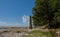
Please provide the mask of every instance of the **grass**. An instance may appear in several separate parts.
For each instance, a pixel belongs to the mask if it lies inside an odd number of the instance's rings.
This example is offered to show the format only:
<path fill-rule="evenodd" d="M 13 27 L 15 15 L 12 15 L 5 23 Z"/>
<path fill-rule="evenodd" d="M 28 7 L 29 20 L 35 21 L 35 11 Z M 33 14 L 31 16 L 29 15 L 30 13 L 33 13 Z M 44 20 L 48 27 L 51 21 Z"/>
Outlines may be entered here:
<path fill-rule="evenodd" d="M 33 30 L 35 31 L 29 32 L 29 35 L 24 36 L 26 37 L 58 37 L 54 34 L 56 33 L 47 32 L 43 32 L 38 30 Z M 31 35 L 30 36 L 30 34 L 31 34 Z"/>
<path fill-rule="evenodd" d="M 24 32 L 24 29 L 12 29 L 9 31 L 16 33 L 14 32 L 19 33 Z"/>

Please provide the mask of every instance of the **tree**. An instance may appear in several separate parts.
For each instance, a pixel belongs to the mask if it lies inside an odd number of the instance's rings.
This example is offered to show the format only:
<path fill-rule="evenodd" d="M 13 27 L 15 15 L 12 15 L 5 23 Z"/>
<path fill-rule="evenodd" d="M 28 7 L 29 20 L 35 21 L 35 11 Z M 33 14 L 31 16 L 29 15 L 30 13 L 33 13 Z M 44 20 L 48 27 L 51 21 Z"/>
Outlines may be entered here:
<path fill-rule="evenodd" d="M 60 3 L 59 2 L 60 2 L 60 0 L 36 0 L 36 2 L 35 2 L 35 6 L 33 7 L 33 23 L 34 23 L 34 26 L 42 26 L 42 25 L 45 25 L 48 24 L 49 27 L 50 27 L 50 25 L 55 24 L 55 22 L 57 22 L 57 18 L 59 16 L 60 17 L 60 15 L 58 15 L 59 14 L 59 10 L 60 8 L 59 7 L 60 7 Z M 57 14 L 58 16 L 56 17 Z M 58 13 L 58 14 L 57 13 Z M 60 20 L 60 19 L 59 20 Z"/>

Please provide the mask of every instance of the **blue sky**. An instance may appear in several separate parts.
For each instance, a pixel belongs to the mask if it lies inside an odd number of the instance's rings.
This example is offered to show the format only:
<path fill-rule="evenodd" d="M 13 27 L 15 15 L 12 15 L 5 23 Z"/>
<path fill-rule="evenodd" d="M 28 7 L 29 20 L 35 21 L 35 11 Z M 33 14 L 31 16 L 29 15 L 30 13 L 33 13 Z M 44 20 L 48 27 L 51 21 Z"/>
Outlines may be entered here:
<path fill-rule="evenodd" d="M 32 15 L 32 8 L 34 5 L 34 0 L 0 0 L 0 26 L 27 26 L 27 23 L 28 19 L 27 21 L 28 17 L 28 16 Z"/>

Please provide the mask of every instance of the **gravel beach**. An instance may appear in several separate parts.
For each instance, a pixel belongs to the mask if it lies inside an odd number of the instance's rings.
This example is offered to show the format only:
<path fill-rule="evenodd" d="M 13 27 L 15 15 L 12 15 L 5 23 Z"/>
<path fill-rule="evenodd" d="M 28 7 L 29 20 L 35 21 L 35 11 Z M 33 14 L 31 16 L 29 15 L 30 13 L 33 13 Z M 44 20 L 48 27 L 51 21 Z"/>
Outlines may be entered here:
<path fill-rule="evenodd" d="M 0 37 L 23 37 L 24 34 L 22 33 L 14 33 L 8 32 L 10 33 L 4 33 L 0 34 Z"/>

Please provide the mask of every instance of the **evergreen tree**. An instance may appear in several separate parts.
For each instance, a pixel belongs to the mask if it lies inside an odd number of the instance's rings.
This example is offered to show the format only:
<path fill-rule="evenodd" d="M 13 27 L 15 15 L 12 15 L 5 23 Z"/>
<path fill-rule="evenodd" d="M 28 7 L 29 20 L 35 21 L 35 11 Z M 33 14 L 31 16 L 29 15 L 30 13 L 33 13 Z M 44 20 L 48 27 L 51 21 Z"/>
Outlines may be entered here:
<path fill-rule="evenodd" d="M 57 22 L 57 20 L 60 20 L 59 18 L 60 18 L 60 13 L 59 12 L 60 12 L 59 8 L 60 9 L 60 0 L 36 0 L 36 2 L 35 2 L 35 6 L 33 7 L 33 23 L 34 23 L 34 26 L 42 26 L 42 25 L 45 25 L 48 24 L 49 26 L 56 23 Z M 59 15 L 58 15 L 59 14 Z"/>

